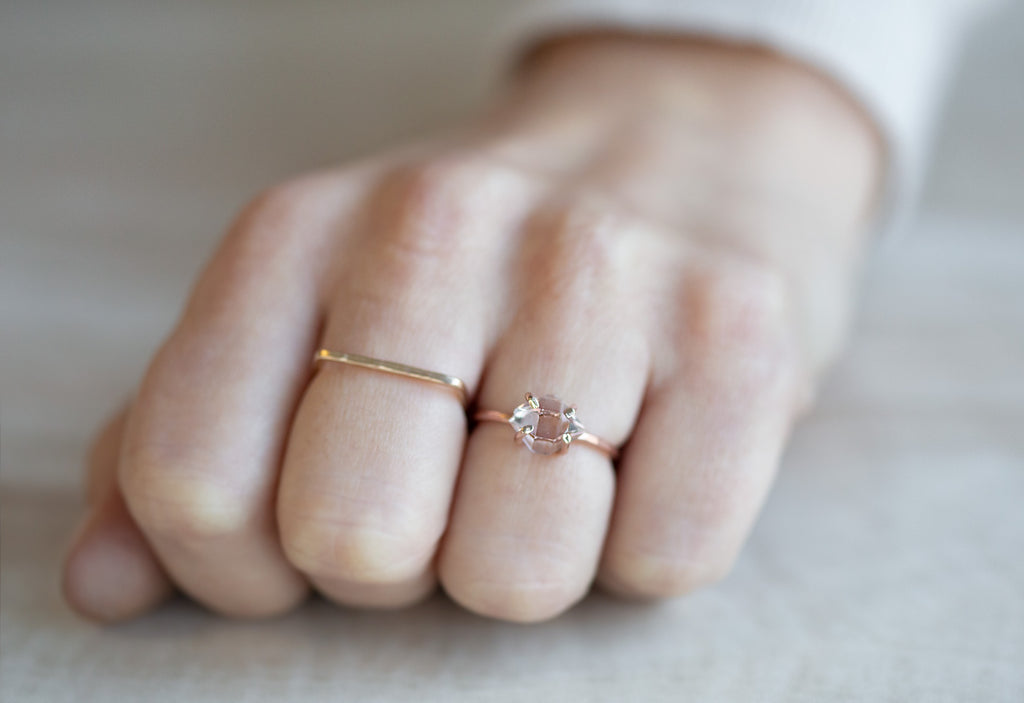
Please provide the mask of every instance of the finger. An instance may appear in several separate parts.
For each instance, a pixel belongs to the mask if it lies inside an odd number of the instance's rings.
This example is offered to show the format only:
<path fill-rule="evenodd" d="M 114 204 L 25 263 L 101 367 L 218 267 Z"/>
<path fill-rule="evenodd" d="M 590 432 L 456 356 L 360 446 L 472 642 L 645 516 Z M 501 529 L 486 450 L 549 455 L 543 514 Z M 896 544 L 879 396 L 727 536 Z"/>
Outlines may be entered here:
<path fill-rule="evenodd" d="M 599 576 L 601 585 L 626 596 L 655 597 L 678 595 L 722 577 L 729 570 L 768 492 L 783 445 L 802 395 L 784 282 L 771 274 L 745 267 L 692 276 L 686 283 L 679 335 L 662 346 L 677 355 L 668 379 L 652 388 L 635 431 L 620 464 L 616 504 Z"/>
<path fill-rule="evenodd" d="M 319 314 L 317 294 L 325 274 L 328 248 L 351 189 L 346 179 L 323 177 L 276 190 L 256 203 L 235 226 L 201 278 L 180 323 L 155 358 L 142 383 L 127 428 L 119 475 L 129 509 L 179 586 L 209 608 L 234 616 L 265 616 L 287 610 L 303 599 L 308 589 L 304 579 L 286 562 L 277 537 L 273 508 L 280 457 L 291 414 L 307 375 Z"/>
<path fill-rule="evenodd" d="M 445 528 L 452 490 L 464 445 L 467 420 L 459 398 L 446 387 L 355 367 L 322 362 L 301 403 L 289 442 L 279 500 L 279 520 L 286 553 L 325 595 L 339 602 L 359 606 L 397 607 L 421 598 L 435 588 L 432 562 L 437 543 Z M 491 298 L 507 230 L 520 216 L 525 184 L 509 172 L 456 156 L 440 161 L 423 160 L 395 169 L 380 181 L 361 225 L 361 238 L 338 285 L 322 342 L 324 348 L 369 356 L 458 376 L 473 387 L 479 374 L 494 307 Z"/>
<path fill-rule="evenodd" d="M 116 484 L 116 467 L 127 410 L 114 417 L 101 432 L 90 453 L 87 469 L 89 479 L 87 487 L 88 510 L 64 560 L 62 586 L 65 599 L 74 610 L 85 617 L 102 621 L 116 621 L 134 617 L 157 606 L 173 592 L 170 580 L 127 511 Z"/>
<path fill-rule="evenodd" d="M 103 426 L 90 447 L 86 460 L 85 495 L 87 505 L 92 506 L 108 495 L 116 486 L 117 476 L 117 466 L 123 438 L 124 430 L 130 410 L 130 405 L 126 405 L 113 415 Z"/>
<path fill-rule="evenodd" d="M 476 426 L 469 441 L 449 527 L 439 559 L 440 578 L 447 592 L 458 602 L 477 613 L 510 620 L 537 621 L 557 615 L 585 594 L 596 570 L 614 492 L 614 473 L 610 457 L 591 447 L 576 443 L 558 455 L 535 455 L 514 440 L 514 431 L 505 423 L 483 422 Z M 635 252 L 631 238 L 623 235 L 622 224 L 594 213 L 569 208 L 563 213 L 540 217 L 522 258 L 528 281 L 519 289 L 518 314 L 492 354 L 479 395 L 480 408 L 508 411 L 523 402 L 523 393 L 552 394 L 578 407 L 578 417 L 589 430 L 616 444 L 626 439 L 639 407 L 648 370 L 646 340 L 637 332 L 642 314 L 621 292 L 635 290 L 631 266 Z"/>

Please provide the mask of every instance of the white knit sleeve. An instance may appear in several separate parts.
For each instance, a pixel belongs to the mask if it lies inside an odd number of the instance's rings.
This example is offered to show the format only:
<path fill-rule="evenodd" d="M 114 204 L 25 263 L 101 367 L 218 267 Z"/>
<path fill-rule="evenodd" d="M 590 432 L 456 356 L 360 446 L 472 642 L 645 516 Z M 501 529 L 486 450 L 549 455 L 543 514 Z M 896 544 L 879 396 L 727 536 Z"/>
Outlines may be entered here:
<path fill-rule="evenodd" d="M 882 217 L 890 227 L 916 198 L 935 110 L 959 37 L 972 18 L 999 0 L 547 0 L 518 6 L 502 35 L 502 51 L 515 52 L 546 37 L 588 29 L 613 28 L 641 32 L 681 32 L 762 45 L 817 67 L 843 85 L 875 120 L 887 146 L 888 166 Z"/>

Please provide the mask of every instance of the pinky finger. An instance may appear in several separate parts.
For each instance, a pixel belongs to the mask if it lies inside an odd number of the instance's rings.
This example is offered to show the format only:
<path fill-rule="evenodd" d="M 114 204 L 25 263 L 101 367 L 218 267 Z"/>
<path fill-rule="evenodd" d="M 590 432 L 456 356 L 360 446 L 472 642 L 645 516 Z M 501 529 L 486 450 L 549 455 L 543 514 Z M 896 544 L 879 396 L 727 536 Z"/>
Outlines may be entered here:
<path fill-rule="evenodd" d="M 128 512 L 116 482 L 116 464 L 121 442 L 121 433 L 126 415 L 126 410 L 113 419 L 101 433 L 89 456 L 87 496 L 89 504 L 87 513 L 73 540 L 64 562 L 62 588 L 65 599 L 72 609 L 86 618 L 107 622 L 128 619 L 152 609 L 167 599 L 174 592 L 170 580 Z"/>
<path fill-rule="evenodd" d="M 599 577 L 600 583 L 613 592 L 635 597 L 666 597 L 680 595 L 722 578 L 731 568 L 769 491 L 792 422 L 807 393 L 806 377 L 788 322 L 790 315 L 783 285 L 773 277 L 745 273 L 695 285 L 676 373 L 650 392 L 619 469 L 616 503 Z"/>

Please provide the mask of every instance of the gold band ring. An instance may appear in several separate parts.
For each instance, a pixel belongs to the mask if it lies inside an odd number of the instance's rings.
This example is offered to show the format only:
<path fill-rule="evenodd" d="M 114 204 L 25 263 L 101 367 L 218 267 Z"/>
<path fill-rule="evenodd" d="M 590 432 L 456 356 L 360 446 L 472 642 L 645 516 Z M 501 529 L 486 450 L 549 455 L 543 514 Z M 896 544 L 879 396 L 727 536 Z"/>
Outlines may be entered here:
<path fill-rule="evenodd" d="M 352 353 L 344 353 L 322 348 L 315 353 L 314 363 L 321 361 L 330 361 L 397 375 L 442 385 L 453 390 L 457 395 L 463 407 L 468 403 L 468 395 L 466 384 L 460 378 L 407 365 Z"/>

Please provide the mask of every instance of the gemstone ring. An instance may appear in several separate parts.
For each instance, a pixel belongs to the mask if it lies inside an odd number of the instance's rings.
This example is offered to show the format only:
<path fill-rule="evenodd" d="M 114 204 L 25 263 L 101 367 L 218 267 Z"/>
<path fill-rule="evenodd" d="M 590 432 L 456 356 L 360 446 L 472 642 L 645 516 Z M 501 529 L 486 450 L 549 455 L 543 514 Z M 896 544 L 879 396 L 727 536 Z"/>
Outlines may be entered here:
<path fill-rule="evenodd" d="M 586 431 L 578 417 L 575 408 L 552 396 L 537 396 L 526 392 L 525 402 L 514 409 L 511 414 L 485 409 L 477 410 L 473 418 L 478 421 L 507 422 L 515 432 L 514 438 L 534 454 L 553 455 L 564 451 L 575 442 L 582 442 L 601 451 L 614 460 L 619 452 L 614 445 Z"/>

